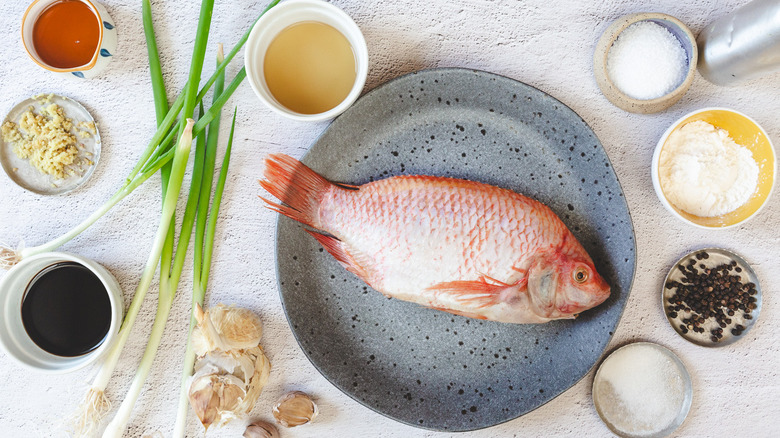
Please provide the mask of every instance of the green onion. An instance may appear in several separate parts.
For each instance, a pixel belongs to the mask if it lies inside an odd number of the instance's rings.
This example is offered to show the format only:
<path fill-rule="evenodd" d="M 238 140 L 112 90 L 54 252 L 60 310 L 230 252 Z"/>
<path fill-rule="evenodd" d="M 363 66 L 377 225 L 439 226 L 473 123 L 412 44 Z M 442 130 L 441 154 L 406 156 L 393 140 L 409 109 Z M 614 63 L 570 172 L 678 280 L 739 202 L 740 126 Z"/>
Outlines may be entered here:
<path fill-rule="evenodd" d="M 82 404 L 72 420 L 75 436 L 92 436 L 110 407 L 110 403 L 104 393 L 106 387 L 116 365 L 125 341 L 121 341 L 115 344 L 100 369 Z M 142 14 L 144 29 L 147 45 L 151 81 L 155 105 L 155 110 L 158 127 L 164 124 L 166 116 L 169 110 L 167 98 L 153 26 L 150 0 L 142 0 Z M 146 293 L 146 290 L 135 294 L 123 325 L 125 328 L 124 333 L 129 333 L 129 326 L 125 321 L 134 320 Z M 172 215 L 168 227 L 168 231 L 161 251 L 165 254 L 173 245 L 175 219 Z M 173 163 L 168 162 L 161 170 L 163 200 L 165 199 Z M 148 263 L 141 279 L 153 276 L 157 266 Z M 163 258 L 162 272 L 166 265 Z"/>
<path fill-rule="evenodd" d="M 199 228 L 204 228 L 204 233 L 199 235 L 200 240 L 195 245 L 203 245 L 204 239 L 206 247 L 203 272 L 207 272 L 211 257 L 218 213 L 227 174 L 235 125 L 235 113 L 233 123 L 214 198 L 213 211 L 208 223 L 208 230 L 204 225 L 208 209 L 219 130 L 218 118 L 213 121 L 208 130 L 208 145 L 204 144 L 203 136 L 199 136 L 192 181 L 173 264 L 169 274 L 160 280 L 160 292 L 157 311 L 147 347 L 127 396 L 121 405 L 115 418 L 108 426 L 104 436 L 109 437 L 122 437 L 134 405 L 147 378 L 160 345 L 167 320 L 171 310 L 180 279 L 193 225 L 197 216 Z M 221 84 L 218 78 L 215 94 L 221 90 Z M 171 253 L 162 253 L 163 259 L 170 259 Z M 182 429 L 186 426 L 186 406 Z M 203 302 L 203 293 L 200 293 L 200 302 Z M 200 285 L 204 284 L 199 280 L 195 280 Z M 201 290 L 205 291 L 205 287 L 201 286 Z"/>
<path fill-rule="evenodd" d="M 169 111 L 169 107 L 167 97 L 156 40 L 154 31 L 152 18 L 151 5 L 149 0 L 142 0 L 142 17 L 147 46 L 151 80 L 155 106 L 155 111 L 158 127 L 162 125 L 165 118 Z"/>
<path fill-rule="evenodd" d="M 201 184 L 195 234 L 194 251 L 192 315 L 190 322 L 182 376 L 182 384 L 174 429 L 174 437 L 185 437 L 186 421 L 189 410 L 188 388 L 187 381 L 192 374 L 195 359 L 195 355 L 190 344 L 190 337 L 195 324 L 194 312 L 197 305 L 203 306 L 212 250 L 217 217 L 224 183 L 223 176 L 226 176 L 232 144 L 235 124 L 235 111 L 226 153 L 221 170 L 214 201 L 214 210 L 211 217 L 214 222 L 213 226 L 209 226 L 208 240 L 206 237 L 209 203 L 211 196 L 213 173 L 215 167 L 220 118 L 216 116 L 209 126 L 208 131 L 208 142 L 205 155 L 204 174 Z M 222 94 L 224 86 L 224 70 L 216 80 L 213 99 L 216 102 Z M 217 55 L 217 66 L 224 61 L 224 55 L 220 44 Z"/>
<path fill-rule="evenodd" d="M 162 261 L 161 265 L 158 306 L 148 343 L 140 364 L 126 396 L 121 404 L 115 417 L 107 427 L 103 437 L 122 437 L 133 408 L 147 378 L 161 341 L 164 330 L 172 305 L 181 275 L 186 254 L 193 228 L 198 200 L 198 193 L 203 173 L 202 163 L 205 146 L 204 135 L 198 137 L 197 141 L 195 161 L 189 194 L 175 252 L 173 250 L 173 233 L 170 228 L 165 240 L 171 242 L 170 246 L 165 246 L 160 256 Z M 179 151 L 177 150 L 174 163 L 179 159 Z M 172 168 L 172 178 L 177 175 Z M 164 202 L 170 202 L 166 192 L 166 198 Z M 174 183 L 169 180 L 169 187 Z"/>
<path fill-rule="evenodd" d="M 142 0 L 142 16 L 147 47 L 151 82 L 155 106 L 155 111 L 158 128 L 162 125 L 169 110 L 166 88 L 164 82 L 160 60 L 153 25 L 150 0 Z M 161 175 L 161 188 L 163 199 L 164 200 L 170 177 L 172 163 L 168 162 L 160 169 Z M 163 253 L 170 251 L 174 244 L 175 232 L 175 218 L 173 218 L 163 248 Z M 167 271 L 170 267 L 165 258 L 161 259 L 161 272 Z"/>
<path fill-rule="evenodd" d="M 201 154 L 196 151 L 196 166 L 193 170 L 190 191 L 172 265 L 169 270 L 161 270 L 157 311 L 147 346 L 138 369 L 126 396 L 113 420 L 109 424 L 102 435 L 107 438 L 123 436 L 133 408 L 148 375 L 160 344 L 180 278 L 194 223 L 203 168 Z M 167 241 L 173 241 L 167 236 L 179 197 L 181 185 L 189 156 L 193 133 L 192 129 L 194 124 L 191 119 L 194 114 L 198 87 L 201 77 L 211 22 L 214 0 L 202 0 L 188 81 L 184 91 L 184 100 L 183 115 L 188 121 L 174 155 L 169 181 L 163 205 L 163 219 L 169 222 L 159 228 L 154 247 L 160 246 L 160 251 L 153 251 L 148 260 L 156 265 L 159 260 L 165 260 L 164 267 L 169 267 L 167 260 L 171 260 L 173 245 L 163 245 Z M 135 318 L 124 319 L 122 330 L 128 333 Z M 119 343 L 113 348 L 121 351 L 124 345 Z M 189 145 L 183 149 L 186 137 L 189 136 Z M 143 296 L 137 300 L 134 298 L 133 302 L 142 302 Z M 169 209 L 172 213 L 166 218 L 165 214 Z M 137 289 L 136 295 L 146 293 Z M 164 227 L 165 233 L 159 234 Z"/>
<path fill-rule="evenodd" d="M 106 383 L 117 362 L 123 348 L 129 337 L 130 332 L 144 297 L 149 288 L 157 265 L 160 259 L 171 222 L 174 215 L 190 151 L 192 140 L 192 127 L 195 122 L 191 119 L 185 124 L 185 129 L 177 145 L 163 207 L 160 223 L 154 241 L 153 248 L 147 260 L 141 280 L 136 289 L 134 298 L 121 326 L 118 339 L 112 347 L 107 358 L 102 367 L 98 377 L 106 379 Z M 111 424 L 103 436 L 121 436 L 124 429 L 124 423 L 118 435 L 114 434 L 115 429 L 111 429 Z M 110 372 L 104 374 L 103 369 L 108 366 Z"/>
<path fill-rule="evenodd" d="M 110 349 L 74 421 L 76 436 L 91 436 L 110 407 L 104 393 L 153 278 L 157 263 L 161 261 L 160 299 L 152 335 L 127 399 L 123 404 L 118 415 L 106 431 L 106 436 L 121 435 L 153 361 L 180 277 L 191 231 L 193 212 L 200 225 L 205 220 L 200 207 L 196 211 L 189 199 L 185 219 L 176 253 L 172 261 L 175 227 L 174 214 L 193 136 L 202 141 L 201 133 L 214 120 L 218 120 L 221 109 L 247 75 L 243 67 L 223 93 L 216 93 L 212 107 L 203 113 L 195 126 L 189 119 L 176 147 L 172 148 L 174 137 L 184 124 L 180 121 L 176 130 L 171 128 L 184 107 L 185 115 L 193 114 L 195 105 L 201 103 L 206 93 L 219 77 L 221 88 L 225 68 L 247 40 L 251 27 L 218 66 L 214 73 L 193 99 L 202 68 L 203 54 L 208 32 L 205 22 L 210 22 L 212 0 L 203 0 L 190 77 L 184 90 L 166 112 L 167 100 L 152 26 L 150 0 L 142 0 L 144 26 L 149 54 L 150 70 L 158 128 L 123 186 L 99 209 L 67 233 L 46 244 L 17 251 L 0 246 L 0 268 L 12 266 L 24 257 L 56 249 L 82 232 L 160 169 L 164 196 L 163 212 L 153 247 L 130 305 L 123 321 L 117 341 Z M 194 292 L 193 300 L 202 303 L 212 251 L 218 208 L 225 182 L 232 144 L 235 113 L 230 138 L 215 195 L 215 207 L 205 232 L 196 237 L 203 252 L 199 265 L 203 267 L 198 282 L 201 292 Z M 196 178 L 196 174 L 203 171 L 202 167 L 195 166 L 190 195 L 198 188 L 198 197 L 206 185 Z M 204 148 L 196 146 L 196 164 L 204 160 L 199 153 Z M 260 16 L 279 2 L 273 0 Z M 211 187 L 212 163 L 207 186 Z M 212 131 L 216 137 L 218 128 Z M 207 194 L 204 202 L 209 203 Z"/>

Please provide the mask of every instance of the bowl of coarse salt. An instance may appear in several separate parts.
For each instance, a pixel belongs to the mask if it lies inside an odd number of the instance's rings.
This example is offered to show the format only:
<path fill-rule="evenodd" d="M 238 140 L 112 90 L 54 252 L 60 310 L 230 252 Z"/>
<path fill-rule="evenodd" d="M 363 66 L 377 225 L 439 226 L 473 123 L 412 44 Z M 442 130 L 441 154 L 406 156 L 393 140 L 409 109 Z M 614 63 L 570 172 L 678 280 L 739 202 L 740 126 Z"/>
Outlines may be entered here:
<path fill-rule="evenodd" d="M 695 37 L 687 26 L 675 17 L 661 13 L 637 13 L 624 16 L 613 22 L 600 37 L 594 52 L 594 74 L 598 85 L 604 95 L 611 103 L 624 110 L 635 113 L 654 113 L 666 109 L 681 99 L 692 83 L 697 65 L 698 51 Z"/>
<path fill-rule="evenodd" d="M 592 397 L 597 412 L 607 427 L 618 436 L 625 438 L 661 438 L 672 434 L 685 420 L 692 404 L 693 390 L 691 378 L 683 362 L 670 350 L 660 345 L 647 342 L 635 342 L 623 346 L 610 353 L 603 361 L 596 372 L 592 387 Z"/>
<path fill-rule="evenodd" d="M 670 126 L 660 139 L 654 152 L 651 169 L 654 189 L 660 201 L 670 213 L 684 222 L 704 229 L 720 229 L 738 226 L 759 213 L 771 195 L 776 177 L 776 157 L 773 145 L 765 130 L 753 119 L 737 111 L 724 108 L 705 108 L 685 115 Z"/>

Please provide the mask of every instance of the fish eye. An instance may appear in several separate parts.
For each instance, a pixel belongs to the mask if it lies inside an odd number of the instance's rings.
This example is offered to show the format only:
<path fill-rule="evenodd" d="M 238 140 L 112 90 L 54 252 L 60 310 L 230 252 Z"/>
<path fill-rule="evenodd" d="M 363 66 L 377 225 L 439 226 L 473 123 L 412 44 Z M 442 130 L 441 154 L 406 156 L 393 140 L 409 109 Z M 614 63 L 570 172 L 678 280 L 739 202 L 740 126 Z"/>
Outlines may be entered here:
<path fill-rule="evenodd" d="M 574 270 L 573 277 L 573 279 L 578 283 L 583 283 L 587 281 L 589 277 L 589 275 L 588 270 L 584 267 L 579 267 Z"/>

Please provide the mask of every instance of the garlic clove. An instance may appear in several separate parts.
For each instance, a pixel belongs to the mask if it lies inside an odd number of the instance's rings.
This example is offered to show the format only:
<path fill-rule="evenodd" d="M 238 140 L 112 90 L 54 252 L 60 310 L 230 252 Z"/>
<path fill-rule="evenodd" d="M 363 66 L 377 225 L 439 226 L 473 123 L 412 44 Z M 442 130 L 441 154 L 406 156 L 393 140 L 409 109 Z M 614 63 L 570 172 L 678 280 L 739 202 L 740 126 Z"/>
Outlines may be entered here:
<path fill-rule="evenodd" d="M 206 313 L 203 309 L 200 303 L 195 303 L 194 316 L 198 324 L 202 324 L 205 321 Z"/>
<path fill-rule="evenodd" d="M 220 417 L 219 408 L 220 398 L 217 390 L 216 392 L 214 382 L 211 376 L 205 376 L 201 378 L 194 380 L 191 386 L 188 394 L 190 403 L 193 409 L 206 430 L 208 430 L 209 426 L 219 421 Z"/>
<path fill-rule="evenodd" d="M 318 414 L 318 410 L 317 406 L 307 394 L 299 391 L 295 391 L 282 396 L 272 408 L 272 412 L 278 424 L 287 427 L 296 427 L 310 422 L 314 420 Z"/>
<path fill-rule="evenodd" d="M 209 341 L 209 337 L 205 334 L 203 328 L 206 318 L 206 314 L 197 302 L 194 311 L 194 315 L 197 322 L 197 325 L 192 332 L 190 342 L 197 357 L 202 357 L 212 349 L 212 345 Z"/>
<path fill-rule="evenodd" d="M 231 374 L 241 379 L 248 385 L 251 378 L 255 372 L 255 365 L 256 355 L 250 354 L 246 351 L 237 351 L 225 352 L 216 350 L 208 353 L 198 360 L 195 366 L 195 374 L 211 373 L 224 374 Z"/>
<path fill-rule="evenodd" d="M 228 375 L 226 376 L 220 376 L 222 385 L 222 391 L 220 399 L 219 410 L 222 412 L 235 412 L 243 399 L 246 395 L 246 388 L 241 380 L 234 376 Z"/>
<path fill-rule="evenodd" d="M 277 428 L 273 424 L 260 420 L 258 420 L 247 426 L 247 427 L 243 435 L 244 438 L 279 438 L 279 433 Z"/>

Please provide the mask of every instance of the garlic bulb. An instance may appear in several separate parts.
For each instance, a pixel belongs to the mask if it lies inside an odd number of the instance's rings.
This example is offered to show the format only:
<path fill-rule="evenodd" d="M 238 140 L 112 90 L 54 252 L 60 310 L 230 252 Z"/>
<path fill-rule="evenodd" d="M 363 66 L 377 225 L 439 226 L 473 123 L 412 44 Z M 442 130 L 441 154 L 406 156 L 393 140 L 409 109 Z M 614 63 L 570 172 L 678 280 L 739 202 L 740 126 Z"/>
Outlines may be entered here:
<path fill-rule="evenodd" d="M 279 433 L 276 427 L 272 424 L 264 421 L 258 420 L 248 426 L 247 427 L 243 435 L 244 438 L 279 438 Z"/>
<path fill-rule="evenodd" d="M 195 310 L 195 316 L 198 322 L 197 329 L 193 331 L 192 340 L 192 345 L 197 356 L 204 356 L 208 351 L 219 350 L 226 351 L 252 348 L 259 344 L 262 333 L 262 327 L 259 317 L 250 310 L 221 304 L 210 308 L 206 313 L 198 305 Z"/>
<path fill-rule="evenodd" d="M 251 410 L 268 379 L 271 365 L 259 344 L 262 330 L 259 319 L 254 313 L 246 309 L 217 305 L 205 312 L 198 306 L 196 309 L 197 329 L 193 331 L 192 343 L 198 357 L 189 385 L 188 396 L 192 407 L 206 430 L 213 424 L 220 425 L 246 414 Z"/>
<path fill-rule="evenodd" d="M 227 352 L 215 351 L 208 353 L 196 363 L 195 372 L 191 379 L 189 390 L 190 403 L 206 429 L 213 424 L 220 425 L 247 413 L 251 410 L 268 378 L 270 371 L 270 363 L 259 346 L 251 349 L 238 352 Z"/>
<path fill-rule="evenodd" d="M 314 420 L 318 414 L 318 409 L 316 405 L 307 394 L 299 391 L 295 391 L 282 396 L 277 403 L 273 406 L 272 411 L 277 423 L 285 427 L 296 427 L 310 422 Z"/>

